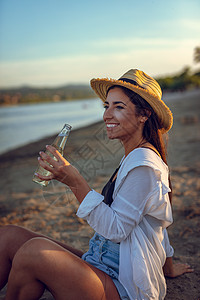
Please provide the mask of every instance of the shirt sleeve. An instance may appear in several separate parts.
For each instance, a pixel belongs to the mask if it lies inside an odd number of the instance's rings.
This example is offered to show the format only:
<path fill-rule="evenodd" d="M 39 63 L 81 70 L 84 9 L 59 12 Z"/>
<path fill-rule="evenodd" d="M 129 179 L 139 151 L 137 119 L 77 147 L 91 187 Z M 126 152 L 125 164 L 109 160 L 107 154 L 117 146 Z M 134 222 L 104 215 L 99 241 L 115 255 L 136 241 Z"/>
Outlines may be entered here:
<path fill-rule="evenodd" d="M 162 245 L 166 253 L 166 257 L 172 257 L 174 254 L 174 250 L 172 246 L 171 247 L 168 235 L 166 227 L 163 231 L 163 238 Z"/>
<path fill-rule="evenodd" d="M 78 217 L 86 219 L 88 223 L 95 231 L 114 242 L 120 242 L 126 238 L 135 226 L 139 223 L 142 218 L 146 204 L 151 195 L 157 191 L 157 178 L 154 170 L 149 167 L 140 166 L 140 167 L 135 168 L 128 173 L 111 206 L 110 207 L 103 202 L 104 197 L 100 194 L 94 191 L 89 192 L 81 203 L 77 212 Z"/>

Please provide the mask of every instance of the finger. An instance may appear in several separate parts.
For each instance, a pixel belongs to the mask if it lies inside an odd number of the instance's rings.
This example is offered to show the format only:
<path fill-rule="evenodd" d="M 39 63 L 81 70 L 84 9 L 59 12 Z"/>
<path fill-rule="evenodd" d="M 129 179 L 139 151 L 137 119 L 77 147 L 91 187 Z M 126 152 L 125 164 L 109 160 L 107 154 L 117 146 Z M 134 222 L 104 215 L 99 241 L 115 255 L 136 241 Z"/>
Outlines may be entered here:
<path fill-rule="evenodd" d="M 185 271 L 188 272 L 194 272 L 194 270 L 190 265 L 186 264 L 185 267 Z"/>
<path fill-rule="evenodd" d="M 192 269 L 190 265 L 187 263 L 181 264 L 183 263 L 178 263 L 180 264 L 176 264 L 184 269 Z"/>
<path fill-rule="evenodd" d="M 185 272 L 190 273 L 194 272 L 194 269 L 186 269 L 188 270 Z"/>
<path fill-rule="evenodd" d="M 62 156 L 62 155 L 56 148 L 51 145 L 46 145 L 47 151 L 51 153 L 56 159 L 59 164 L 60 162 L 60 165 L 67 165 L 67 166 L 71 164 Z M 52 164 L 53 166 L 53 163 Z"/>
<path fill-rule="evenodd" d="M 57 162 L 58 162 L 57 158 L 50 153 L 51 152 L 46 152 L 40 151 L 39 153 L 43 162 L 47 162 L 48 165 L 49 163 L 51 167 L 55 167 Z"/>
<path fill-rule="evenodd" d="M 52 174 L 48 176 L 44 176 L 36 172 L 33 174 L 35 175 L 40 179 L 45 181 L 49 181 L 53 179 L 54 179 L 54 175 L 51 173 Z"/>
<path fill-rule="evenodd" d="M 47 151 L 48 151 L 52 154 L 54 155 L 52 156 L 55 156 L 57 160 L 62 159 L 62 155 L 60 153 L 56 148 L 51 145 L 46 145 L 46 147 Z"/>
<path fill-rule="evenodd" d="M 44 160 L 40 157 L 38 157 L 38 161 L 40 166 L 46 170 L 52 172 L 53 170 L 53 166 L 52 165 L 48 163 L 46 159 Z"/>
<path fill-rule="evenodd" d="M 177 272 L 181 275 L 181 274 L 194 272 L 194 271 L 193 267 L 192 269 L 190 265 L 186 264 L 179 263 L 173 266 L 175 267 Z"/>
<path fill-rule="evenodd" d="M 190 268 L 186 268 L 181 271 L 184 273 L 190 273 L 194 272 L 194 269 Z"/>

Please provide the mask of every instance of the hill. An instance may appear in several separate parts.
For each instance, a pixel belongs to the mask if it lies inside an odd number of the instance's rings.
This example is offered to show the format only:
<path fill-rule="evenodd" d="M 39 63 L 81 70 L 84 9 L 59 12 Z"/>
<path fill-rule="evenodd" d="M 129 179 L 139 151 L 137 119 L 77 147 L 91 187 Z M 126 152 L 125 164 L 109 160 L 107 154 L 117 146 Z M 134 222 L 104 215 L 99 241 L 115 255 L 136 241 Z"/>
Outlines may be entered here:
<path fill-rule="evenodd" d="M 95 94 L 89 86 L 90 85 L 67 85 L 65 86 L 56 87 L 48 88 L 42 88 L 25 86 L 17 88 L 0 89 L 0 105 L 13 105 L 26 103 L 30 103 L 49 102 L 67 101 L 75 99 L 79 99 L 94 98 Z"/>
<path fill-rule="evenodd" d="M 42 88 L 25 86 L 16 88 L 0 89 L 0 105 L 13 105 L 27 103 L 52 102 L 65 101 L 69 101 L 77 99 L 84 99 L 97 97 L 92 90 L 89 85 L 79 84 L 70 85 L 68 85 L 57 87 L 46 87 Z M 200 71 L 192 73 L 190 67 L 186 67 L 181 71 L 174 75 L 155 78 L 157 79 L 164 93 L 166 91 L 168 92 L 183 91 L 200 87 Z"/>

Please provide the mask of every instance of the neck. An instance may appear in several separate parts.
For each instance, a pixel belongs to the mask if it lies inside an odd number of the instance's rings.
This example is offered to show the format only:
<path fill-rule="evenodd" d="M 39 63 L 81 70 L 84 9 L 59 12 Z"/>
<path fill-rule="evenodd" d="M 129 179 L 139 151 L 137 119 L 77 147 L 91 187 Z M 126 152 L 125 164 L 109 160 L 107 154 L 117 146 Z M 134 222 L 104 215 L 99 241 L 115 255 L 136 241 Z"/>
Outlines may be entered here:
<path fill-rule="evenodd" d="M 137 148 L 138 148 L 147 143 L 147 141 L 141 136 L 142 137 L 134 138 L 134 140 L 130 141 L 131 140 L 127 141 L 122 141 L 125 151 L 125 157 L 132 151 Z"/>

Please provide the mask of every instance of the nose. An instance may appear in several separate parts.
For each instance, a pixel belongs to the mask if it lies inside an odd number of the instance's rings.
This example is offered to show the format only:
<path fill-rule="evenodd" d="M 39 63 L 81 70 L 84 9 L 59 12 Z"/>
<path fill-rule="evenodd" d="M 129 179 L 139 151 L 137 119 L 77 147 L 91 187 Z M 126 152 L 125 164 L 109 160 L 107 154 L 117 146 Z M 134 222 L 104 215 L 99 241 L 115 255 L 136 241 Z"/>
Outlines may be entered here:
<path fill-rule="evenodd" d="M 107 107 L 104 112 L 103 116 L 103 120 L 105 121 L 113 118 L 113 111 L 111 107 Z"/>

